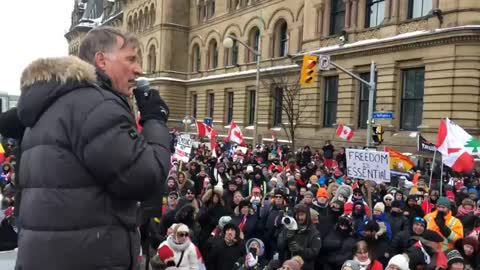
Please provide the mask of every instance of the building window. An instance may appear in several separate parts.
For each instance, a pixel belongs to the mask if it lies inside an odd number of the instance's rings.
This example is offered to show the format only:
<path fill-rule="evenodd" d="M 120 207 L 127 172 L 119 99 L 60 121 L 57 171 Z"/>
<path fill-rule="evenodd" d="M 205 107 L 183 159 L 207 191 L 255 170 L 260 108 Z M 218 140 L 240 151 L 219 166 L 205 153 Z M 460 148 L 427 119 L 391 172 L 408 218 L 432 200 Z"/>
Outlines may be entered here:
<path fill-rule="evenodd" d="M 420 17 L 428 15 L 428 14 L 432 9 L 432 0 L 409 0 L 408 5 L 408 18 L 411 19 Z"/>
<path fill-rule="evenodd" d="M 259 28 L 255 27 L 251 29 L 249 35 L 249 46 L 258 52 L 259 50 L 260 36 L 260 32 Z M 248 58 L 247 62 L 256 62 L 257 60 L 257 55 L 249 51 L 248 54 Z"/>
<path fill-rule="evenodd" d="M 215 0 L 211 0 L 209 5 L 208 14 L 208 18 L 210 18 L 214 16 L 215 12 Z"/>
<path fill-rule="evenodd" d="M 403 70 L 402 87 L 401 114 L 401 129 L 406 130 L 418 130 L 418 126 L 420 126 L 422 121 L 423 102 L 424 90 L 424 68 L 416 68 L 414 69 Z"/>
<path fill-rule="evenodd" d="M 369 87 L 364 84 L 360 82 L 359 81 L 360 89 L 359 106 L 359 110 L 358 127 L 363 129 L 367 128 L 368 113 L 369 93 Z M 370 81 L 370 72 L 366 72 L 368 73 L 361 73 L 360 76 L 363 80 L 368 81 L 366 82 Z M 375 108 L 376 100 L 376 96 L 374 96 L 373 104 L 373 108 Z M 376 73 L 375 76 L 375 83 L 377 79 Z"/>
<path fill-rule="evenodd" d="M 131 15 L 128 19 L 128 24 L 127 28 L 129 32 L 133 32 L 133 24 Z"/>
<path fill-rule="evenodd" d="M 143 31 L 144 29 L 145 24 L 144 23 L 145 19 L 144 21 L 145 18 L 144 17 L 143 10 L 140 10 L 139 17 L 139 31 Z"/>
<path fill-rule="evenodd" d="M 133 32 L 137 32 L 138 30 L 138 16 L 135 12 L 133 22 Z"/>
<path fill-rule="evenodd" d="M 192 116 L 195 118 L 197 118 L 197 106 L 198 98 L 197 94 L 193 94 L 192 97 Z"/>
<path fill-rule="evenodd" d="M 256 95 L 256 91 L 254 90 L 250 90 L 249 93 L 249 104 L 248 121 L 248 125 L 250 126 L 254 125 L 255 119 L 255 108 L 256 104 L 255 103 Z"/>
<path fill-rule="evenodd" d="M 281 88 L 277 88 L 275 89 L 274 98 L 274 102 L 273 121 L 273 125 L 276 126 L 281 126 L 282 122 L 282 115 L 283 95 L 283 89 Z"/>
<path fill-rule="evenodd" d="M 155 17 L 156 13 L 156 10 L 154 5 L 152 4 L 150 7 L 150 24 L 153 26 L 155 23 L 156 15 Z"/>
<path fill-rule="evenodd" d="M 192 65 L 192 72 L 199 72 L 201 64 L 201 61 L 200 48 L 198 44 L 195 44 L 192 51 L 192 57 L 191 61 Z"/>
<path fill-rule="evenodd" d="M 288 26 L 285 20 L 282 19 L 277 22 L 275 26 L 274 43 L 273 52 L 274 50 L 273 56 L 276 57 L 282 57 L 287 55 L 288 53 L 288 43 L 289 39 L 288 34 Z"/>
<path fill-rule="evenodd" d="M 148 70 L 149 72 L 154 73 L 156 69 L 156 49 L 154 45 L 151 45 L 149 49 L 148 60 Z"/>
<path fill-rule="evenodd" d="M 345 4 L 343 0 L 332 0 L 331 5 L 330 29 L 330 35 L 335 35 L 339 34 L 343 31 L 345 24 Z"/>
<path fill-rule="evenodd" d="M 324 112 L 324 127 L 332 127 L 336 122 L 337 107 L 338 89 L 338 76 L 329 77 L 325 78 L 325 94 L 324 101 L 325 99 Z"/>
<path fill-rule="evenodd" d="M 213 118 L 214 112 L 214 93 L 209 93 L 208 96 L 208 116 L 211 118 Z"/>
<path fill-rule="evenodd" d="M 209 46 L 209 69 L 214 69 L 218 67 L 218 50 L 217 41 L 213 39 L 213 40 L 210 41 Z"/>
<path fill-rule="evenodd" d="M 366 9 L 367 14 L 366 15 L 365 27 L 367 28 L 371 27 L 375 27 L 383 23 L 385 14 L 385 0 L 367 0 Z"/>
<path fill-rule="evenodd" d="M 228 35 L 234 37 L 232 40 L 233 40 L 233 44 L 232 48 L 228 49 L 226 54 L 227 58 L 226 65 L 229 66 L 233 66 L 238 64 L 238 54 L 239 50 L 238 41 L 235 39 L 236 35 L 232 33 Z"/>
<path fill-rule="evenodd" d="M 228 125 L 233 119 L 234 99 L 234 92 L 228 92 L 227 99 L 227 117 L 226 121 Z"/>
<path fill-rule="evenodd" d="M 148 7 L 145 7 L 145 13 L 144 11 L 145 17 L 145 29 L 151 28 L 149 27 L 151 26 L 150 19 L 150 13 Z"/>

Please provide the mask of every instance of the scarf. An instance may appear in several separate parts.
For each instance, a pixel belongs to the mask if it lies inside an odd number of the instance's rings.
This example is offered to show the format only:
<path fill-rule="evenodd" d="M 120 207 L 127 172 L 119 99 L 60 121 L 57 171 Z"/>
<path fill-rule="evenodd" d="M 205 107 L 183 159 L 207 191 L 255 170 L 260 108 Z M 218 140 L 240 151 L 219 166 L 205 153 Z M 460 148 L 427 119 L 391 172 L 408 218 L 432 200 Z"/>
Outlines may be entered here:
<path fill-rule="evenodd" d="M 461 205 L 457 210 L 457 217 L 464 216 L 471 214 L 471 213 L 475 213 L 475 209 L 468 210 L 463 207 L 463 205 Z"/>
<path fill-rule="evenodd" d="M 360 270 L 364 270 L 368 269 L 371 263 L 372 263 L 370 257 L 367 261 L 363 262 L 360 262 L 356 256 L 354 256 L 354 261 L 356 261 L 360 266 Z"/>

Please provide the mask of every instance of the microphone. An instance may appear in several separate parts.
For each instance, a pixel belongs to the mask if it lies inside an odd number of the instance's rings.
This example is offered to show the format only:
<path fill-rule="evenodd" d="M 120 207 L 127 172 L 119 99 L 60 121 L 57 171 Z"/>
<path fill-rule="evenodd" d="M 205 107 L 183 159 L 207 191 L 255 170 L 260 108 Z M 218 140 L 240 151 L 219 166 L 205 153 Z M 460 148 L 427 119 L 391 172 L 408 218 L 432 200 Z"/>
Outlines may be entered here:
<path fill-rule="evenodd" d="M 148 80 L 144 78 L 137 78 L 136 81 L 136 89 L 142 91 L 147 98 L 150 94 L 150 84 Z"/>

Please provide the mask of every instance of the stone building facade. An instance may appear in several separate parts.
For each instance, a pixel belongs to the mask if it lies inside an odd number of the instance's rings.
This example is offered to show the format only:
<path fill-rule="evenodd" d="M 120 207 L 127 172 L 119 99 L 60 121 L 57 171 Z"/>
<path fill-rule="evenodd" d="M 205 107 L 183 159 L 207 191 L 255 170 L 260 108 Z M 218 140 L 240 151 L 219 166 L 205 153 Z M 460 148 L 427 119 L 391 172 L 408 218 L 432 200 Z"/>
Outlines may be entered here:
<path fill-rule="evenodd" d="M 76 53 L 82 36 L 91 28 L 106 24 L 122 27 L 138 34 L 142 44 L 140 53 L 145 74 L 171 107 L 171 125 L 175 126 L 187 115 L 202 119 L 212 116 L 214 128 L 224 135 L 232 118 L 242 128 L 245 137 L 252 138 L 253 108 L 258 106 L 258 121 L 260 137 L 268 141 L 274 131 L 279 138 L 285 139 L 280 127 L 286 121 L 286 117 L 273 97 L 272 90 L 267 80 L 280 74 L 288 76 L 293 81 L 297 81 L 303 53 L 329 54 L 333 61 L 367 79 L 371 61 L 376 63 L 376 80 L 375 111 L 392 111 L 395 119 L 376 121 L 384 127 L 384 144 L 405 152 L 415 153 L 417 132 L 435 142 L 440 117 L 450 117 L 472 134 L 479 134 L 480 76 L 480 2 L 476 0 L 121 0 L 75 0 L 71 30 L 66 34 L 72 55 Z M 322 146 L 325 140 L 332 140 L 337 145 L 365 143 L 368 96 L 368 90 L 343 72 L 332 67 L 326 71 L 319 71 L 314 86 L 302 89 L 302 99 L 307 114 L 299 125 L 296 138 L 297 144 L 307 144 L 317 147 Z M 223 41 L 229 34 L 261 53 L 261 81 L 257 106 L 255 102 L 255 86 L 256 56 L 237 41 L 231 49 L 223 47 Z M 350 126 L 356 131 L 352 142 L 344 142 L 335 137 L 335 126 L 339 123 Z"/>

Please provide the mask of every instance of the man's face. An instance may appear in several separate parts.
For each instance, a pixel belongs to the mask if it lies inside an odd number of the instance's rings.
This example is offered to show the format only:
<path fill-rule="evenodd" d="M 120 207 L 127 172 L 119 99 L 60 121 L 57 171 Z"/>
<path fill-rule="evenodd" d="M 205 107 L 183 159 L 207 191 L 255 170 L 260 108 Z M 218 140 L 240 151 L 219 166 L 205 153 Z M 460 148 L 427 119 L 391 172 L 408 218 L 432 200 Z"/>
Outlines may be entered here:
<path fill-rule="evenodd" d="M 302 224 L 302 225 L 306 224 L 306 217 L 307 219 L 306 213 L 302 212 L 298 212 L 296 215 L 296 220 L 298 224 Z"/>
<path fill-rule="evenodd" d="M 464 268 L 464 264 L 460 262 L 456 262 L 452 264 L 450 268 L 452 270 L 463 270 Z"/>
<path fill-rule="evenodd" d="M 281 195 L 277 195 L 279 194 L 275 195 L 275 204 L 278 205 L 282 205 L 283 203 L 283 196 Z"/>
<path fill-rule="evenodd" d="M 327 198 L 323 197 L 318 197 L 317 200 L 320 204 L 326 204 L 327 200 Z"/>
<path fill-rule="evenodd" d="M 189 190 L 186 194 L 186 197 L 188 201 L 193 201 L 194 197 L 194 193 L 190 191 Z"/>
<path fill-rule="evenodd" d="M 228 187 L 231 192 L 232 190 L 232 192 L 237 190 L 237 186 L 232 184 L 231 183 Z"/>
<path fill-rule="evenodd" d="M 244 197 L 240 194 L 242 193 L 236 193 L 233 198 L 234 203 L 237 205 L 239 204 L 239 203 L 243 198 Z"/>
<path fill-rule="evenodd" d="M 311 204 L 312 204 L 313 198 L 309 196 L 305 196 L 307 197 L 304 197 L 304 203 L 308 205 Z"/>
<path fill-rule="evenodd" d="M 177 205 L 178 200 L 176 196 L 169 196 L 168 199 L 168 204 L 171 208 L 175 208 Z"/>
<path fill-rule="evenodd" d="M 449 210 L 450 209 L 442 205 L 437 205 L 437 208 L 438 212 L 444 212 L 442 213 L 447 214 Z"/>
<path fill-rule="evenodd" d="M 422 235 L 425 230 L 425 228 L 423 224 L 418 222 L 413 224 L 413 228 L 412 228 L 414 233 L 417 235 Z"/>
<path fill-rule="evenodd" d="M 403 200 L 403 196 L 402 193 L 398 193 L 398 191 L 395 195 L 395 199 L 399 201 Z"/>
<path fill-rule="evenodd" d="M 169 179 L 167 183 L 167 185 L 169 188 L 173 188 L 175 184 L 175 183 L 173 179 Z"/>
<path fill-rule="evenodd" d="M 135 87 L 135 79 L 142 74 L 142 70 L 138 62 L 138 49 L 130 45 L 124 46 L 125 40 L 117 36 L 117 47 L 110 52 L 97 52 L 95 57 L 96 65 L 99 69 L 106 73 L 111 80 L 113 89 L 121 94 L 125 96 L 131 96 L 133 92 L 133 88 Z"/>
<path fill-rule="evenodd" d="M 355 199 L 362 199 L 363 195 L 361 194 L 363 193 L 355 192 L 353 196 Z"/>
<path fill-rule="evenodd" d="M 232 241 L 234 240 L 236 235 L 236 231 L 234 229 L 230 228 L 226 230 L 225 235 L 225 241 Z"/>

